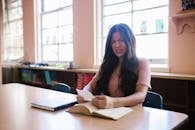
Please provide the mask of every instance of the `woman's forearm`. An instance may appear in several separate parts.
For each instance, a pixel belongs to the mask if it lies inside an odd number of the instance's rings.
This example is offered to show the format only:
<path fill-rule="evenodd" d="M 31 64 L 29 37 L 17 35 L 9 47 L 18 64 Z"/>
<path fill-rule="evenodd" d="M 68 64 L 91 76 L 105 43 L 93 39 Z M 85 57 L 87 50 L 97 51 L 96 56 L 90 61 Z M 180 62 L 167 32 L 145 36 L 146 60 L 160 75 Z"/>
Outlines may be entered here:
<path fill-rule="evenodd" d="M 137 92 L 129 96 L 123 97 L 113 97 L 113 107 L 117 107 L 128 106 L 133 106 L 143 103 L 145 98 L 146 94 L 142 92 Z"/>

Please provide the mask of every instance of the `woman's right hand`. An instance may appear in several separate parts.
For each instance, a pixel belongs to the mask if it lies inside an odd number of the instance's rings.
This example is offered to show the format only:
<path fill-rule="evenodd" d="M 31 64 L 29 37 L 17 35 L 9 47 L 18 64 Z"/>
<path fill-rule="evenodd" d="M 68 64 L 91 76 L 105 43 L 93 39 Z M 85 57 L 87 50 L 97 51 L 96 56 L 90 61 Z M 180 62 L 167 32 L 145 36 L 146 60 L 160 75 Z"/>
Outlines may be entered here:
<path fill-rule="evenodd" d="M 92 103 L 97 107 L 102 109 L 109 108 L 113 108 L 114 106 L 114 98 L 109 96 L 103 95 L 97 95 L 99 96 L 94 96 L 96 97 L 92 99 Z"/>
<path fill-rule="evenodd" d="M 82 103 L 85 102 L 84 97 L 83 97 L 79 95 L 77 95 L 77 101 L 78 103 Z"/>

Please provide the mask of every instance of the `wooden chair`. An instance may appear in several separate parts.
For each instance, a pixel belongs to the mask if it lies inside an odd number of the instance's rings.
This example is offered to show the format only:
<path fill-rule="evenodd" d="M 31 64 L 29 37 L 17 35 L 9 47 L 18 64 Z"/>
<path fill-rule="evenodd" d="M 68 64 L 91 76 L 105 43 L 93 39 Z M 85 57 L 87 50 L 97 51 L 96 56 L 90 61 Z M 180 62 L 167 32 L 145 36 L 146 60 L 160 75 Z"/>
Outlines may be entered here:
<path fill-rule="evenodd" d="M 163 100 L 162 96 L 158 93 L 150 91 L 148 91 L 144 102 L 143 101 L 143 106 L 155 108 L 162 109 L 163 107 Z"/>

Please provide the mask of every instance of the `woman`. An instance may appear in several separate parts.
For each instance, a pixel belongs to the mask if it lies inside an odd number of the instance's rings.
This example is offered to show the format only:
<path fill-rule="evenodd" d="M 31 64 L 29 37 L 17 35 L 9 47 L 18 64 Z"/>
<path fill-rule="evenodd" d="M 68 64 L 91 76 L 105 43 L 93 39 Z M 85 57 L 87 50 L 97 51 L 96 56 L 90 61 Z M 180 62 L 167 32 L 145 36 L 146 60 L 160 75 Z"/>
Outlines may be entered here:
<path fill-rule="evenodd" d="M 84 89 L 92 92 L 96 96 L 92 100 L 92 102 L 96 107 L 101 108 L 109 108 L 125 106 L 132 106 L 140 104 L 144 101 L 145 97 L 150 86 L 150 78 L 151 80 L 149 64 L 147 60 L 143 59 L 138 59 L 136 55 L 136 44 L 135 37 L 130 28 L 125 24 L 121 23 L 113 26 L 110 30 L 107 37 L 105 52 L 104 58 L 99 71 L 90 82 Z M 79 94 L 77 97 L 78 102 L 84 102 L 83 98 Z"/>

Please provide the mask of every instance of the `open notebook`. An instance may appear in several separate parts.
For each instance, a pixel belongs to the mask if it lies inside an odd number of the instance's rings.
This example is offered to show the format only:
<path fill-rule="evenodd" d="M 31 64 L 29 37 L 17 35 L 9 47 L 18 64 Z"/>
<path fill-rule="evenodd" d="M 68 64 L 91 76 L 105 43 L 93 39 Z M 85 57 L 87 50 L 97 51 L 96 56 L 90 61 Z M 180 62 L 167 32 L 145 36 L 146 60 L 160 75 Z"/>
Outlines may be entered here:
<path fill-rule="evenodd" d="M 117 120 L 128 114 L 128 113 L 132 111 L 133 110 L 129 107 L 122 107 L 106 109 L 100 109 L 94 106 L 91 102 L 91 101 L 94 97 L 93 94 L 88 91 L 82 90 L 77 89 L 77 91 L 78 95 L 82 96 L 86 102 L 82 103 L 75 104 L 75 105 L 71 107 L 66 111 L 73 113 L 77 113 L 87 115 L 91 115 L 100 117 L 114 120 Z"/>
<path fill-rule="evenodd" d="M 86 103 L 82 103 L 76 104 L 68 109 L 67 111 L 73 113 L 77 113 L 87 115 L 91 115 L 100 117 L 114 120 L 117 120 L 128 114 L 128 113 L 132 111 L 133 110 L 129 107 L 120 107 L 116 108 L 104 109 L 99 109 L 94 106 L 91 102 L 84 102 Z"/>
<path fill-rule="evenodd" d="M 77 102 L 76 98 L 66 98 L 68 99 L 64 98 L 56 97 L 57 98 L 52 98 L 42 99 L 35 101 L 31 102 L 31 106 L 37 108 L 43 109 L 51 111 L 55 111 L 66 108 L 72 106 L 77 103 Z"/>

